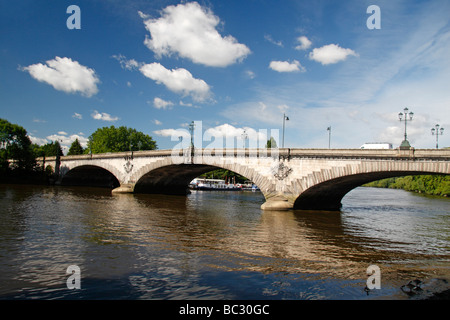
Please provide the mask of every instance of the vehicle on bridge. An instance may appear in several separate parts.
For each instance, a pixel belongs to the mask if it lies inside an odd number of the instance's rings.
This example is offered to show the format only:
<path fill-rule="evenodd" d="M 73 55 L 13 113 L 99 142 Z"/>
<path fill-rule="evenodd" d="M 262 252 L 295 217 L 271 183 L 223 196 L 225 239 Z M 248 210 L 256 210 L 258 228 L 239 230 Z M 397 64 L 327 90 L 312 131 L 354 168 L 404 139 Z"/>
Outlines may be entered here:
<path fill-rule="evenodd" d="M 363 149 L 393 149 L 393 147 L 392 143 L 382 142 L 369 142 L 371 143 L 366 143 L 361 146 L 360 148 Z"/>

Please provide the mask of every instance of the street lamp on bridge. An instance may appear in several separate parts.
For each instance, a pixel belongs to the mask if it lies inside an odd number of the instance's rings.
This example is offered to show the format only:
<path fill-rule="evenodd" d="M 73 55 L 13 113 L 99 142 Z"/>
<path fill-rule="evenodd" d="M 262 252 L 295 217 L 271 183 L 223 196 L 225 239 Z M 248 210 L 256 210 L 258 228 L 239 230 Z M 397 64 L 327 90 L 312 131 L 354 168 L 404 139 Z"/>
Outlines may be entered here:
<path fill-rule="evenodd" d="M 330 126 L 328 127 L 327 128 L 328 133 L 329 131 L 329 136 L 328 147 L 330 150 L 331 146 L 331 126 Z"/>
<path fill-rule="evenodd" d="M 409 110 L 408 108 L 404 108 L 404 113 L 400 112 L 398 115 L 400 121 L 404 121 L 405 122 L 405 126 L 404 139 L 401 144 L 400 147 L 400 149 L 408 149 L 411 147 L 409 142 L 407 139 L 407 122 L 412 120 L 414 113 L 412 112 L 408 112 Z"/>
<path fill-rule="evenodd" d="M 284 148 L 284 139 L 285 127 L 285 123 L 286 119 L 288 122 L 289 118 L 289 117 L 286 116 L 284 112 L 283 114 L 283 128 L 282 143 L 282 148 Z"/>
<path fill-rule="evenodd" d="M 248 133 L 247 135 L 246 131 L 245 129 L 241 135 L 243 142 L 243 146 L 244 150 L 246 146 L 246 141 L 248 138 Z"/>
<path fill-rule="evenodd" d="M 191 140 L 190 147 L 193 151 L 194 145 L 194 140 L 193 142 L 194 136 L 194 132 L 195 124 L 193 120 L 190 125 L 189 123 L 189 129 L 191 136 Z"/>
<path fill-rule="evenodd" d="M 440 128 L 440 125 L 438 124 L 436 124 L 434 129 L 433 127 L 431 130 L 432 135 L 435 135 L 436 137 L 436 149 L 438 149 L 438 137 L 439 135 L 443 135 L 444 128 Z"/>

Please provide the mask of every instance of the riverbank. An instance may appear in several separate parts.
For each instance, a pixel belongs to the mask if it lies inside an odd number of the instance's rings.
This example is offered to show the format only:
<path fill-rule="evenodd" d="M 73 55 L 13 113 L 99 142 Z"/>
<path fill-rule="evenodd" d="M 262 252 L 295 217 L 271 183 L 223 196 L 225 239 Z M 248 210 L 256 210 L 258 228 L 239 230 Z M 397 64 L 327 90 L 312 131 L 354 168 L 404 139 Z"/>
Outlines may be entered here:
<path fill-rule="evenodd" d="M 446 290 L 445 291 L 433 294 L 434 295 L 430 297 L 425 300 L 450 300 L 450 289 Z"/>
<path fill-rule="evenodd" d="M 436 196 L 445 197 L 450 197 L 450 176 L 446 175 L 419 175 L 417 176 L 412 176 L 400 177 L 384 179 L 372 182 L 364 185 L 364 186 L 369 187 L 381 188 L 400 189 L 413 192 Z"/>

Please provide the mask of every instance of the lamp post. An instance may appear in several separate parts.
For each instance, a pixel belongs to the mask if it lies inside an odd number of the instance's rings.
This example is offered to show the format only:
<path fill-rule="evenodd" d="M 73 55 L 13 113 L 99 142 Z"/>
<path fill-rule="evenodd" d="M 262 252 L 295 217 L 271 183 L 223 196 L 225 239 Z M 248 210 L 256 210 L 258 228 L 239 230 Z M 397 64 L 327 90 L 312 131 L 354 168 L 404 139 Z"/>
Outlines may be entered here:
<path fill-rule="evenodd" d="M 243 141 L 243 146 L 244 150 L 246 146 L 246 141 L 248 138 L 248 133 L 247 135 L 246 130 L 244 130 L 241 136 Z"/>
<path fill-rule="evenodd" d="M 284 112 L 283 115 L 283 128 L 282 143 L 282 148 L 284 148 L 284 143 L 285 127 L 285 122 L 286 120 L 289 121 L 289 117 L 286 116 Z"/>
<path fill-rule="evenodd" d="M 331 127 L 330 125 L 327 129 L 328 132 L 329 130 L 329 142 L 328 147 L 330 150 L 331 146 Z"/>
<path fill-rule="evenodd" d="M 398 115 L 400 121 L 404 121 L 405 125 L 404 139 L 401 144 L 400 147 L 400 149 L 408 149 L 411 147 L 410 144 L 407 139 L 407 122 L 412 120 L 414 113 L 412 112 L 408 112 L 409 110 L 408 108 L 404 108 L 404 113 L 400 112 Z"/>
<path fill-rule="evenodd" d="M 189 130 L 191 134 L 191 142 L 190 146 L 193 150 L 194 147 L 194 143 L 193 140 L 194 136 L 194 132 L 195 124 L 193 120 L 189 126 Z"/>
<path fill-rule="evenodd" d="M 439 135 L 443 135 L 444 128 L 440 128 L 440 125 L 438 124 L 436 124 L 434 129 L 433 127 L 431 130 L 432 135 L 435 135 L 436 137 L 436 149 L 438 149 L 438 137 Z"/>

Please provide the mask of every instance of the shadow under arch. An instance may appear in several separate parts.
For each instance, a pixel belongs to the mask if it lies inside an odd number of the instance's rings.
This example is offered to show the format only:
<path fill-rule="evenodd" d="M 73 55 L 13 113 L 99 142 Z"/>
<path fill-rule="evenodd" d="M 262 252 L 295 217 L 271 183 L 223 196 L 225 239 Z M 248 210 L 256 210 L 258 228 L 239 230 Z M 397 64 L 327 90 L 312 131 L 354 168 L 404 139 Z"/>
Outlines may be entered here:
<path fill-rule="evenodd" d="M 112 188 L 110 189 L 117 188 L 120 184 L 120 183 L 113 173 L 101 167 L 93 165 L 83 165 L 74 168 L 68 171 L 61 179 L 60 185 L 65 186 L 86 186 L 95 187 Z"/>
<path fill-rule="evenodd" d="M 310 187 L 298 196 L 294 203 L 294 209 L 305 210 L 317 210 L 340 211 L 342 206 L 341 201 L 346 194 L 355 188 L 370 182 L 388 178 L 416 175 L 437 175 L 441 173 L 425 172 L 419 172 L 413 171 L 409 172 L 401 171 L 392 171 L 390 172 L 374 172 L 357 174 L 331 179 Z"/>
<path fill-rule="evenodd" d="M 134 193 L 168 194 L 171 195 L 185 195 L 189 193 L 189 183 L 197 177 L 205 173 L 219 169 L 224 169 L 226 168 L 211 165 L 199 164 L 173 164 L 160 167 L 150 171 L 143 175 L 136 183 L 134 189 Z M 236 173 L 241 175 L 241 173 L 231 170 Z"/>

